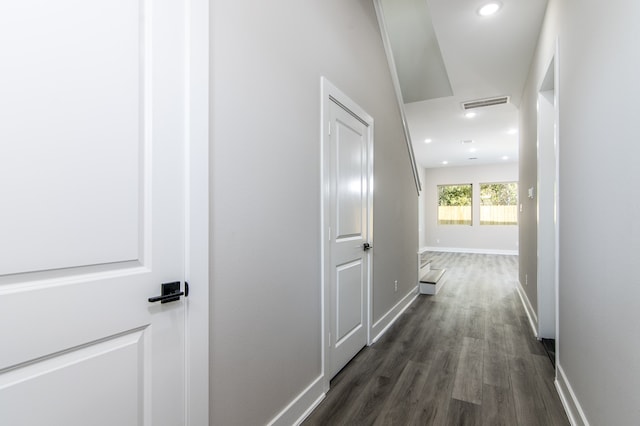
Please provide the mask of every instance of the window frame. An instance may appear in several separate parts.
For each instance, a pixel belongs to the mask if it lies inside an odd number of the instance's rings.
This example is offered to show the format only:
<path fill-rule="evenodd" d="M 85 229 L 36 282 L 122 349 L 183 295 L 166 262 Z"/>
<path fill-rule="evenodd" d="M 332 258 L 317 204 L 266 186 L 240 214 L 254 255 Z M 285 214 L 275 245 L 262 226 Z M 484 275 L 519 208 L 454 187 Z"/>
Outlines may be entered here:
<path fill-rule="evenodd" d="M 473 226 L 474 220 L 474 184 L 470 182 L 471 183 L 443 184 L 438 184 L 436 190 L 437 201 L 436 204 L 437 211 L 436 216 L 436 221 L 438 226 Z M 441 190 L 444 187 L 469 187 L 469 205 L 460 206 L 463 207 L 468 208 L 469 219 L 463 219 L 463 222 L 459 223 L 451 223 L 451 221 L 448 223 L 441 218 L 440 207 L 457 207 L 455 206 L 440 206 Z"/>
<path fill-rule="evenodd" d="M 479 189 L 479 226 L 518 226 L 519 224 L 518 210 L 519 196 L 519 181 L 504 181 L 502 182 L 482 182 L 478 183 Z M 483 205 L 483 186 L 492 185 L 510 185 L 515 184 L 515 189 L 514 193 L 516 198 L 515 200 L 515 204 L 491 204 L 487 206 Z M 514 211 L 511 213 L 511 217 L 515 218 L 515 222 L 511 221 L 507 222 L 500 222 L 493 220 L 483 220 L 483 212 L 487 209 L 483 209 L 483 207 L 512 207 Z"/>

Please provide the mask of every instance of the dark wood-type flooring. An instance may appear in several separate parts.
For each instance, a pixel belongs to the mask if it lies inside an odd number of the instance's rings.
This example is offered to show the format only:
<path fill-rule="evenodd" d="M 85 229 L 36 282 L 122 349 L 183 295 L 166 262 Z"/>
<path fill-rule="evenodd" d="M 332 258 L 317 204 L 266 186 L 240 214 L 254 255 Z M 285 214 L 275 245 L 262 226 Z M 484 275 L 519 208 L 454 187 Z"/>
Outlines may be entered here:
<path fill-rule="evenodd" d="M 569 425 L 553 383 L 554 371 L 542 345 L 534 337 L 516 290 L 518 260 L 516 256 L 449 253 L 432 253 L 432 267 L 446 269 L 444 286 L 437 296 L 420 295 L 378 342 L 362 350 L 331 382 L 331 387 L 325 399 L 302 425 L 507 425 Z"/>

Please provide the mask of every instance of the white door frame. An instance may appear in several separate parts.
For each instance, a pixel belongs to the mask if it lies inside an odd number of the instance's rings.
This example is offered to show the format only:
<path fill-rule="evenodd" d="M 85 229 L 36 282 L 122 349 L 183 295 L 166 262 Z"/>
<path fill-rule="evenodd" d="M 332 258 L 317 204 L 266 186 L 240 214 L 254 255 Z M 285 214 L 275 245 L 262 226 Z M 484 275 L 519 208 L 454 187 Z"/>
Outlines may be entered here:
<path fill-rule="evenodd" d="M 330 208 L 330 131 L 329 122 L 331 102 L 335 102 L 368 125 L 369 139 L 368 177 L 369 183 L 367 187 L 368 197 L 368 208 L 367 227 L 368 241 L 373 247 L 373 171 L 374 151 L 373 118 L 346 95 L 324 77 L 321 77 L 321 197 L 321 236 L 320 240 L 321 260 L 321 315 L 322 375 L 324 392 L 328 391 L 330 386 L 329 368 L 330 364 L 330 340 L 328 334 L 330 330 L 330 301 L 331 273 L 327 269 L 330 264 L 330 246 L 329 242 Z M 366 290 L 366 313 L 367 345 L 371 345 L 372 305 L 372 249 L 367 252 L 368 264 Z"/>
<path fill-rule="evenodd" d="M 558 292 L 559 280 L 559 130 L 559 81 L 558 40 L 556 39 L 553 53 L 546 67 L 537 92 L 538 99 L 537 118 L 538 125 L 537 170 L 538 195 L 537 200 L 537 237 L 538 315 L 537 334 L 538 338 L 548 338 L 552 333 L 556 343 L 556 366 L 559 353 L 559 296 Z M 546 163 L 551 157 L 553 164 L 551 168 Z M 546 215 L 546 220 L 541 225 L 541 215 Z M 552 221 L 548 220 L 549 213 L 553 214 Z M 552 132 L 548 131 L 549 126 L 553 126 Z M 541 196 L 546 197 L 541 204 Z M 552 322 L 552 332 L 548 322 Z M 553 99 L 548 99 L 551 94 Z"/>
<path fill-rule="evenodd" d="M 184 299 L 187 306 L 185 338 L 186 381 L 185 402 L 186 414 L 185 425 L 193 426 L 209 424 L 209 148 L 209 2 L 205 0 L 186 0 L 187 11 L 187 49 L 188 55 L 185 59 L 187 94 L 185 109 L 186 119 L 185 192 L 185 279 L 190 285 L 190 296 Z"/>

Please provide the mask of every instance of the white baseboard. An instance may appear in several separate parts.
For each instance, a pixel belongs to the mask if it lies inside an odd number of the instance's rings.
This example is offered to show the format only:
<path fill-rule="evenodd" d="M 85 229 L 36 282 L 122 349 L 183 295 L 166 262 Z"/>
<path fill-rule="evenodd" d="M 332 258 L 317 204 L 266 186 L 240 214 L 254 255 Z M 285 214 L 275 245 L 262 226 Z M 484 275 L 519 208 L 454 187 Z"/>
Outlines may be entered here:
<path fill-rule="evenodd" d="M 557 366 L 557 377 L 555 383 L 555 385 L 566 413 L 572 426 L 589 426 L 589 422 L 586 418 L 585 414 L 581 407 L 571 386 L 559 363 Z"/>
<path fill-rule="evenodd" d="M 524 289 L 519 281 L 518 282 L 516 287 L 519 296 L 524 308 L 530 323 L 533 333 L 536 338 L 538 337 L 538 321 L 536 313 L 532 306 Z"/>
<path fill-rule="evenodd" d="M 466 253 L 483 254 L 509 255 L 517 255 L 519 254 L 518 250 L 510 250 L 492 249 L 470 248 L 464 248 L 442 247 L 424 247 L 420 249 L 420 253 L 425 251 L 446 252 Z"/>
<path fill-rule="evenodd" d="M 376 336 L 371 339 L 370 345 L 379 340 L 387 330 L 396 320 L 411 304 L 418 296 L 418 286 L 416 286 L 392 308 L 376 322 L 373 325 L 371 329 L 370 336 Z"/>
<path fill-rule="evenodd" d="M 266 425 L 271 426 L 284 426 L 297 425 L 301 424 L 320 403 L 325 398 L 325 394 L 323 390 L 323 375 L 316 379 L 302 392 L 295 398 L 277 415 Z"/>

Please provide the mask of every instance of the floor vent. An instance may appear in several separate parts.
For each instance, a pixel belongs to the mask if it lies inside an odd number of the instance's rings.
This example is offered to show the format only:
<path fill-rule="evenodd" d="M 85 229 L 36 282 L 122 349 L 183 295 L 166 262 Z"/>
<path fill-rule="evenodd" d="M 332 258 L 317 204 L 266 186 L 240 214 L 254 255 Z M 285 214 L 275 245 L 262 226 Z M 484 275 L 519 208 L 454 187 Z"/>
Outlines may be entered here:
<path fill-rule="evenodd" d="M 500 97 L 469 101 L 461 103 L 463 109 L 466 110 L 483 107 L 505 104 L 509 102 L 510 96 L 504 96 Z"/>

